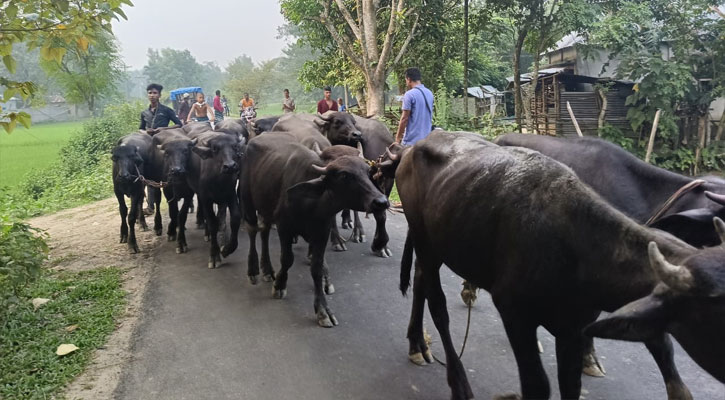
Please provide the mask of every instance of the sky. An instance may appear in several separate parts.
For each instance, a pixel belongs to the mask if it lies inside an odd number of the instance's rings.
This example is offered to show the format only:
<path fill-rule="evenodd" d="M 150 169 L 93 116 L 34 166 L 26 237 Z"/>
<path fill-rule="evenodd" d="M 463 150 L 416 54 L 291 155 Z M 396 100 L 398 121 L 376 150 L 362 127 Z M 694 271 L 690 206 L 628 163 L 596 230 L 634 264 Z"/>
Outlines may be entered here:
<path fill-rule="evenodd" d="M 129 19 L 114 22 L 113 31 L 121 46 L 124 62 L 132 69 L 141 69 L 147 62 L 147 48 L 159 49 L 168 47 L 180 50 L 188 49 L 198 62 L 215 61 L 222 69 L 234 58 L 243 54 L 249 55 L 255 63 L 280 56 L 286 44 L 285 39 L 278 39 L 277 28 L 284 24 L 278 0 L 133 0 L 134 7 L 123 6 L 123 10 Z"/>

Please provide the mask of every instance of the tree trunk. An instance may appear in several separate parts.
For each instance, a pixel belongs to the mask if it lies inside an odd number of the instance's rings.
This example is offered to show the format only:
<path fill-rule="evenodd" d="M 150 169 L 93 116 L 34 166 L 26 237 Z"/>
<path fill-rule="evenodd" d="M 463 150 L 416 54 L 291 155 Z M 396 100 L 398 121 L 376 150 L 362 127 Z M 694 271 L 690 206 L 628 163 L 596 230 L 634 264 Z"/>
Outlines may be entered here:
<path fill-rule="evenodd" d="M 377 78 L 372 78 L 366 79 L 367 99 L 366 116 L 374 116 L 381 117 L 384 113 L 384 102 L 385 80 L 379 77 Z"/>
<path fill-rule="evenodd" d="M 537 92 L 538 76 L 540 61 L 539 63 L 538 54 L 535 54 L 534 68 L 531 75 L 531 79 L 528 88 L 528 95 L 526 100 L 527 104 L 524 107 L 529 133 L 538 133 L 538 113 L 539 111 L 537 107 Z"/>
<path fill-rule="evenodd" d="M 523 30 L 518 32 L 518 36 L 516 40 L 514 54 L 513 58 L 514 88 L 515 114 L 515 119 L 519 133 L 521 132 L 522 124 L 522 112 L 523 102 L 521 90 L 520 67 L 520 60 L 523 44 L 528 31 Z"/>
<path fill-rule="evenodd" d="M 367 112 L 367 104 L 365 94 L 362 88 L 358 88 L 356 92 L 356 95 L 358 102 L 360 112 L 362 116 L 368 115 Z"/>
<path fill-rule="evenodd" d="M 601 89 L 599 88 L 596 90 L 601 100 L 601 107 L 598 118 L 598 136 L 601 136 L 601 130 L 604 126 L 605 121 L 608 102 L 607 100 L 606 93 Z"/>
<path fill-rule="evenodd" d="M 468 85 L 468 70 L 469 52 L 468 43 L 469 39 L 468 24 L 468 0 L 464 0 L 464 64 L 464 86 L 463 84 L 464 94 L 463 98 L 464 100 L 464 112 L 467 117 L 468 115 L 468 91 L 467 93 Z"/>
<path fill-rule="evenodd" d="M 716 141 L 720 141 L 721 140 L 723 135 L 723 131 L 725 130 L 725 110 L 723 110 L 718 126 L 716 135 L 715 139 Z"/>
<path fill-rule="evenodd" d="M 695 159 L 694 171 L 694 175 L 697 175 L 699 170 L 699 165 L 701 161 L 702 150 L 705 144 L 705 130 L 706 132 L 705 126 L 707 118 L 707 115 L 703 116 L 700 116 L 698 120 L 698 142 L 696 150 Z"/>

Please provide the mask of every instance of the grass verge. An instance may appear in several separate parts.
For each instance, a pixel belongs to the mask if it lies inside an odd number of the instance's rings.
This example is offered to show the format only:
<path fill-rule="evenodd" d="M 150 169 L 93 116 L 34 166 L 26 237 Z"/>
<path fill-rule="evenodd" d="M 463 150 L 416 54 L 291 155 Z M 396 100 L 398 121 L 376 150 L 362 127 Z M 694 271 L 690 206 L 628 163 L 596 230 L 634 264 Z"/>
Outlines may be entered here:
<path fill-rule="evenodd" d="M 77 375 L 81 373 L 90 360 L 93 351 L 104 344 L 107 336 L 114 330 L 116 318 L 123 309 L 126 294 L 121 288 L 121 271 L 112 267 L 77 273 L 57 272 L 47 272 L 39 279 L 23 290 L 18 301 L 9 311 L 8 317 L 0 328 L 0 399 L 38 399 L 49 398 Z M 75 344 L 79 349 L 65 356 L 56 356 L 57 346 L 64 343 Z M 31 302 L 32 298 L 46 298 L 51 300 L 36 310 Z"/>
<path fill-rule="evenodd" d="M 0 186 L 14 187 L 21 182 L 26 173 L 33 169 L 42 169 L 47 167 L 59 158 L 59 151 L 69 140 L 73 134 L 82 128 L 82 121 L 33 125 L 29 130 L 19 126 L 12 134 L 0 134 Z"/>

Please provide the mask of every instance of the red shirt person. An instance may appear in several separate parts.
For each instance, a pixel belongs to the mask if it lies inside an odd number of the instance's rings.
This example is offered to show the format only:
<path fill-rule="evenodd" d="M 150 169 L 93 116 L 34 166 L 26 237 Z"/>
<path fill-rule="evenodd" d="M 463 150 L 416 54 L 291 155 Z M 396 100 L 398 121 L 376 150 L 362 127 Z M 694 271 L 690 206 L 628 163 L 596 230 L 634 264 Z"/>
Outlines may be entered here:
<path fill-rule="evenodd" d="M 338 111 L 338 103 L 331 98 L 331 89 L 329 86 L 324 88 L 324 99 L 320 100 L 317 104 L 317 111 L 319 114 L 323 114 L 328 111 Z"/>

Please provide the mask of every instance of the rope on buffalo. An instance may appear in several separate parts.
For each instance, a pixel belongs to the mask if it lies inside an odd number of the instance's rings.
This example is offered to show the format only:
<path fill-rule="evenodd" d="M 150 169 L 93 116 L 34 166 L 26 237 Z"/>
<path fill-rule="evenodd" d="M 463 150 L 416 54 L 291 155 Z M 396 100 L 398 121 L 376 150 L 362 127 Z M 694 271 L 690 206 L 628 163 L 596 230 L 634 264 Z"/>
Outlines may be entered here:
<path fill-rule="evenodd" d="M 698 179 L 690 182 L 683 186 L 679 189 L 671 196 L 667 200 L 647 221 L 644 226 L 650 226 L 655 222 L 681 197 L 685 194 L 705 183 L 705 180 Z"/>
<path fill-rule="evenodd" d="M 463 343 L 458 357 L 459 361 L 464 353 L 467 341 L 469 334 L 471 318 L 471 313 L 473 302 L 469 302 L 468 305 L 467 320 L 467 324 L 463 342 Z M 446 363 L 437 358 L 431 351 L 433 357 L 436 362 L 443 366 L 446 366 Z"/>
<path fill-rule="evenodd" d="M 145 184 L 156 188 L 162 188 L 167 187 L 169 183 L 161 181 L 159 182 L 147 179 L 141 174 L 138 168 L 138 166 L 136 166 L 137 175 L 135 180 L 133 181 L 136 182 L 140 180 L 140 181 Z"/>

